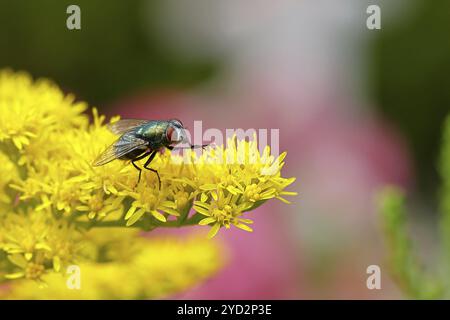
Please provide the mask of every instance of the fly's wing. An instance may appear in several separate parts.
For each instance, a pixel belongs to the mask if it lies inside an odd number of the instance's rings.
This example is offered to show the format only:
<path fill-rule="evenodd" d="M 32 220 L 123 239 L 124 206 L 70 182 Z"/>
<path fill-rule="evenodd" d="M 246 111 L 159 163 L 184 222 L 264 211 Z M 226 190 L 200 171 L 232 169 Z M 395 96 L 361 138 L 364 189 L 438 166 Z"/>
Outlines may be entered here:
<path fill-rule="evenodd" d="M 95 166 L 99 166 L 103 165 L 123 156 L 132 151 L 136 149 L 144 147 L 147 143 L 146 141 L 133 136 L 130 134 L 125 134 L 117 140 L 112 144 L 104 151 L 97 157 L 93 164 Z"/>
<path fill-rule="evenodd" d="M 133 129 L 149 122 L 151 122 L 149 120 L 137 119 L 122 119 L 115 122 L 107 125 L 108 129 L 114 133 L 115 134 L 122 134 L 127 132 Z"/>

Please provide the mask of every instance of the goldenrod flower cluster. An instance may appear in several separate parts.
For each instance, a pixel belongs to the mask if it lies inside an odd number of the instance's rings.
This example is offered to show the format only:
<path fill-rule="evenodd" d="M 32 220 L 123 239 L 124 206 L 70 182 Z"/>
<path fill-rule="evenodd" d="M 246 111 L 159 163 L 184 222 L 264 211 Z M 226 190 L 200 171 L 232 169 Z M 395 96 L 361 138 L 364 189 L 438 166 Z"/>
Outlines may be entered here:
<path fill-rule="evenodd" d="M 98 114 L 96 108 L 86 114 L 87 104 L 75 101 L 74 95 L 66 95 L 54 84 L 47 80 L 33 81 L 29 74 L 0 71 L 0 206 L 0 280 L 25 278 L 47 283 L 49 288 L 45 296 L 54 297 L 64 286 L 58 277 L 72 264 L 79 264 L 91 283 L 85 285 L 92 290 L 68 296 L 101 298 L 100 288 L 106 288 L 105 282 L 122 277 L 132 271 L 135 286 L 126 293 L 127 297 L 158 297 L 178 291 L 213 274 L 221 265 L 216 243 L 198 239 L 184 245 L 174 240 L 167 242 L 145 240 L 130 229 L 147 231 L 160 227 L 177 227 L 193 225 L 210 226 L 209 237 L 213 237 L 222 227 L 229 228 L 233 226 L 248 231 L 252 231 L 247 213 L 273 197 L 287 202 L 284 196 L 297 194 L 285 190 L 295 179 L 284 179 L 280 173 L 285 153 L 276 158 L 271 155 L 268 147 L 260 154 L 256 141 L 237 141 L 231 138 L 226 145 L 207 149 L 200 154 L 190 150 L 176 155 L 167 150 L 157 155 L 151 166 L 160 173 L 162 185 L 159 190 L 157 176 L 151 172 L 143 172 L 141 181 L 137 185 L 137 170 L 127 162 L 118 160 L 99 167 L 92 167 L 93 160 L 117 138 L 105 125 L 105 117 Z M 100 247 L 108 241 L 123 249 L 115 249 L 116 256 L 110 260 L 99 257 Z M 25 283 L 13 288 L 14 295 L 36 297 L 27 288 L 32 285 Z M 95 233 L 109 227 L 110 232 L 102 235 L 109 241 L 96 240 Z M 121 293 L 111 289 L 109 297 L 119 297 Z M 114 241 L 114 237 L 123 235 L 127 241 Z"/>
<path fill-rule="evenodd" d="M 217 249 L 221 249 L 214 241 L 204 241 L 203 237 L 195 236 L 190 236 L 186 239 L 161 238 L 157 239 L 146 239 L 137 237 L 136 230 L 129 228 L 117 234 L 115 230 L 106 228 L 95 232 L 89 231 L 84 242 L 83 254 L 91 259 L 79 263 L 79 272 L 82 279 L 78 287 L 71 287 L 78 284 L 71 281 L 71 274 L 50 273 L 43 276 L 44 287 L 32 281 L 22 281 L 14 285 L 9 292 L 0 293 L 0 298 L 17 299 L 58 299 L 62 297 L 66 299 L 121 299 L 164 298 L 174 293 L 183 291 L 208 278 L 218 270 L 223 263 L 223 253 Z"/>

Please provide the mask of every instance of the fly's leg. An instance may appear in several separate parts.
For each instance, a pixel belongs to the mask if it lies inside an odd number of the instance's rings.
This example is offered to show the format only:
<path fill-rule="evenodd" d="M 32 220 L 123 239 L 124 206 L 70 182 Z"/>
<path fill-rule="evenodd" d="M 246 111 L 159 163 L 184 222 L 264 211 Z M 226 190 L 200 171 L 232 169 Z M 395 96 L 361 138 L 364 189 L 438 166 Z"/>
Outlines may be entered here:
<path fill-rule="evenodd" d="M 141 177 L 142 169 L 137 166 L 135 162 L 140 160 L 144 158 L 150 154 L 147 152 L 145 152 L 141 155 L 140 155 L 132 160 L 131 162 L 134 167 L 139 171 L 138 180 L 136 184 L 136 185 L 139 184 Z"/>
<path fill-rule="evenodd" d="M 159 186 L 159 191 L 161 188 L 161 181 L 160 176 L 157 170 L 148 167 L 148 166 L 154 158 L 156 155 L 157 151 L 152 151 L 154 152 L 151 152 L 149 157 L 145 163 L 143 167 L 144 168 L 155 173 L 157 173 L 156 174 L 158 178 Z"/>
<path fill-rule="evenodd" d="M 206 145 L 191 145 L 187 147 L 181 147 L 169 146 L 166 148 L 172 151 L 173 150 L 192 149 L 201 148 L 203 149 L 210 145 L 208 144 L 204 144 Z"/>

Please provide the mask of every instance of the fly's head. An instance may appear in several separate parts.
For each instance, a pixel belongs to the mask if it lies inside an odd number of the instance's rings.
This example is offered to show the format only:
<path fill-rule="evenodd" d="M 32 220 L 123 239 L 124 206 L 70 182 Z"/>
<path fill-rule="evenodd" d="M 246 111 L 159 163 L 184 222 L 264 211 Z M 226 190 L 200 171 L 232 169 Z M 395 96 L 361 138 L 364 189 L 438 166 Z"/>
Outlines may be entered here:
<path fill-rule="evenodd" d="M 174 119 L 170 120 L 169 119 L 169 124 L 166 131 L 166 135 L 168 142 L 169 140 L 170 145 L 176 145 L 182 143 L 188 143 L 188 140 L 185 128 L 184 127 L 180 120 Z"/>

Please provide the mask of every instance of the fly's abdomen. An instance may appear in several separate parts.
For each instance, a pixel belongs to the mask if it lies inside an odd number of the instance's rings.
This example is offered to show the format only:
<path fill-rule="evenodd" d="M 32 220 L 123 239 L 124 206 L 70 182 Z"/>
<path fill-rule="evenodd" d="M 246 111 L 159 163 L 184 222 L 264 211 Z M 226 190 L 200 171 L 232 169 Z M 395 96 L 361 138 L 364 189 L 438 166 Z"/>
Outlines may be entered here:
<path fill-rule="evenodd" d="M 135 149 L 124 155 L 120 157 L 119 158 L 119 159 L 124 160 L 132 160 L 143 154 L 148 149 Z"/>
<path fill-rule="evenodd" d="M 149 147 L 145 140 L 137 137 L 135 133 L 131 132 L 127 132 L 120 137 L 118 141 L 114 145 L 115 149 L 115 153 L 117 154 L 119 159 L 126 160 L 130 159 L 132 160 L 139 156 L 148 150 Z"/>

